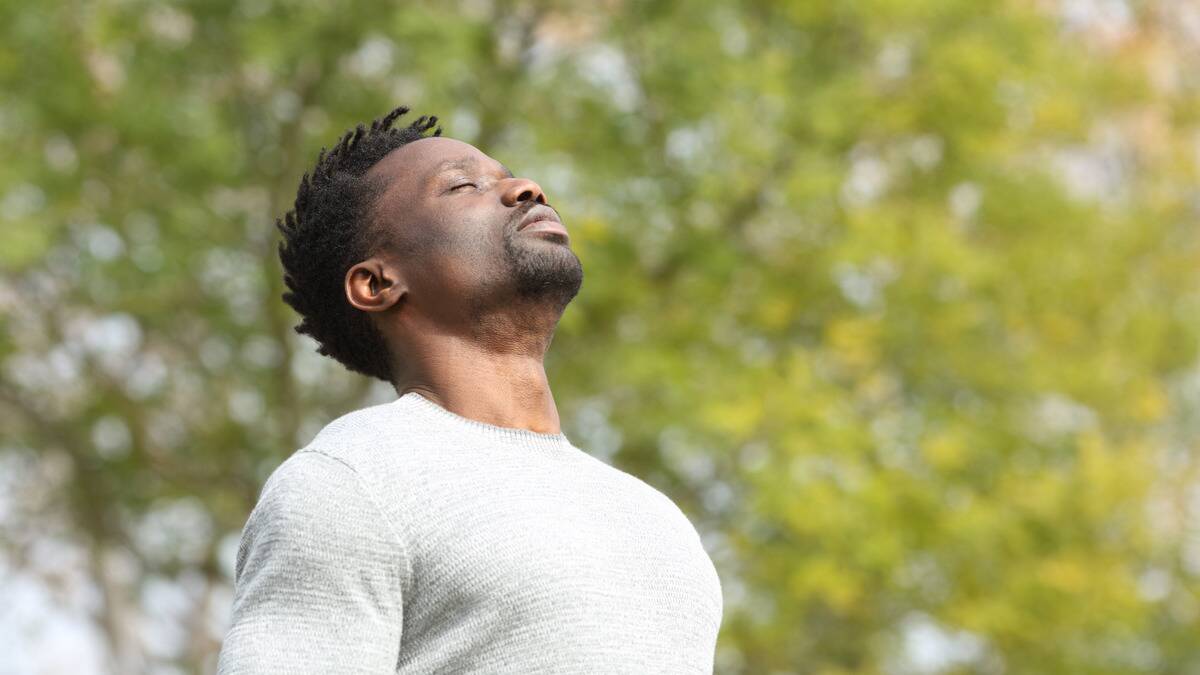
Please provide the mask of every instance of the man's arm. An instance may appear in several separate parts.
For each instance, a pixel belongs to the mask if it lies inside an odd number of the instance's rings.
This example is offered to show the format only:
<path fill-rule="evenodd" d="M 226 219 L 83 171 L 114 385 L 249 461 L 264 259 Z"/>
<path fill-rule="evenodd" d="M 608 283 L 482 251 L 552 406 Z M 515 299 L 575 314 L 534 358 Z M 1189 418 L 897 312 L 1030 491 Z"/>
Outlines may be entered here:
<path fill-rule="evenodd" d="M 238 553 L 231 625 L 218 658 L 218 675 L 281 673 L 393 673 L 398 659 L 402 624 L 402 579 L 408 564 L 402 544 L 356 473 L 340 461 L 318 452 L 300 451 L 284 462 L 269 478 L 243 531 Z"/>

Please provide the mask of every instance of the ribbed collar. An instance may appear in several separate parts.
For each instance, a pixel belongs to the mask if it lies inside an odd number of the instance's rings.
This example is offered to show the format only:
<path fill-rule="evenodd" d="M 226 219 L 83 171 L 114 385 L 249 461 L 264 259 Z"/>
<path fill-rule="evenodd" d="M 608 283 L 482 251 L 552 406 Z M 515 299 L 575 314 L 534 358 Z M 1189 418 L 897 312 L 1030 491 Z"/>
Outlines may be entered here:
<path fill-rule="evenodd" d="M 548 450 L 565 450 L 574 448 L 564 433 L 548 434 L 524 429 L 496 426 L 461 416 L 446 409 L 416 392 L 408 392 L 397 399 L 396 404 L 406 406 L 452 426 L 457 430 L 467 431 L 483 437 L 529 449 Z"/>

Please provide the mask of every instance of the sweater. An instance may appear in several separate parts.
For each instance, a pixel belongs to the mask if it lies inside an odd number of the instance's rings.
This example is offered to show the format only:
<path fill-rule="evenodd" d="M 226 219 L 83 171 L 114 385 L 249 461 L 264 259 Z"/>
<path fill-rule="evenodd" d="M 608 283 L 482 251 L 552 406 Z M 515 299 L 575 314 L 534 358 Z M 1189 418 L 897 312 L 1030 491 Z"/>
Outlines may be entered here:
<path fill-rule="evenodd" d="M 723 606 L 720 578 L 692 523 L 670 498 L 640 479 L 580 450 L 566 436 L 491 425 L 459 416 L 412 391 L 391 402 L 354 411 L 331 422 L 271 472 L 243 529 L 236 561 L 232 618 L 218 657 L 218 675 L 281 673 L 519 673 L 590 674 L 711 673 Z"/>

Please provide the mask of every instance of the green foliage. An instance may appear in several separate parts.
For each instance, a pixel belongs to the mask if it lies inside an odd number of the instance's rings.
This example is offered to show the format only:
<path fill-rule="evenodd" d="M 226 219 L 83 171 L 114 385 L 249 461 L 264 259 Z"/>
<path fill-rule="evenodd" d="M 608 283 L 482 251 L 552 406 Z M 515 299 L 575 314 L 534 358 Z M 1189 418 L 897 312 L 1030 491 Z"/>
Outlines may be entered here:
<path fill-rule="evenodd" d="M 700 527 L 723 578 L 727 608 L 717 653 L 719 673 L 1180 673 L 1200 671 L 1200 529 L 1196 455 L 1200 418 L 1200 235 L 1196 229 L 1200 92 L 1194 40 L 1180 26 L 1200 15 L 1195 2 L 1151 2 L 1088 21 L 1054 3 L 939 1 L 565 3 L 561 2 L 343 3 L 214 0 L 171 3 L 0 3 L 0 138 L 10 153 L 0 165 L 1 451 L 16 517 L 0 533 L 6 556 L 36 570 L 36 543 L 49 536 L 78 544 L 103 600 L 96 616 L 121 673 L 159 662 L 210 671 L 224 626 L 205 627 L 204 612 L 226 612 L 230 550 L 268 472 L 335 415 L 395 395 L 315 354 L 284 303 L 272 221 L 288 207 L 301 172 L 346 128 L 401 104 L 442 117 L 446 130 L 542 183 L 569 227 L 585 268 L 584 289 L 563 320 L 547 365 L 569 436 L 671 494 Z M 147 584 L 167 581 L 195 591 L 186 645 L 160 654 L 139 643 L 128 620 Z M 168 544 L 144 533 L 166 527 Z"/>

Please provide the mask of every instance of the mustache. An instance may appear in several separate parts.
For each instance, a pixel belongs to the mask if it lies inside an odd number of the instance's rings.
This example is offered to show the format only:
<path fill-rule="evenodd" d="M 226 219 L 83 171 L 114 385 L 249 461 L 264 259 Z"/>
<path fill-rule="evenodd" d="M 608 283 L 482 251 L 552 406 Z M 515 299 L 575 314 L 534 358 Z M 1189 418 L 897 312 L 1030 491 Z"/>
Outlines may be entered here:
<path fill-rule="evenodd" d="M 506 231 L 510 234 L 514 234 L 522 221 L 535 207 L 540 205 L 534 201 L 529 201 L 523 205 L 514 209 L 513 214 L 506 226 Z"/>

